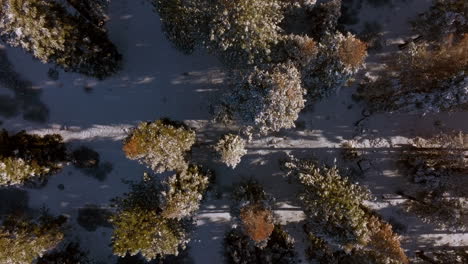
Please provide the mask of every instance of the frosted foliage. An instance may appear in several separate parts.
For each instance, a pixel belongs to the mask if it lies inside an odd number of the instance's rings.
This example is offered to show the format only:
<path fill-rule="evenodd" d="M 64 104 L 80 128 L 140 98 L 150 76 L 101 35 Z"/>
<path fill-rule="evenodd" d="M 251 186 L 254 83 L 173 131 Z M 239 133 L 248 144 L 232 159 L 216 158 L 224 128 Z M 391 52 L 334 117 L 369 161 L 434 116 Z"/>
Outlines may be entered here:
<path fill-rule="evenodd" d="M 49 172 L 49 168 L 45 167 L 37 165 L 38 166 L 31 166 L 24 161 L 24 160 L 20 158 L 15 158 L 10 157 L 0 160 L 0 185 L 20 185 L 33 178 L 38 177 Z"/>
<path fill-rule="evenodd" d="M 234 81 L 233 90 L 223 99 L 221 112 L 220 110 L 218 117 L 236 121 L 242 125 L 249 127 L 253 127 L 261 134 L 266 134 L 271 131 L 278 131 L 283 128 L 290 128 L 295 126 L 294 123 L 297 120 L 299 112 L 304 108 L 305 101 L 304 99 L 305 91 L 301 86 L 300 75 L 297 69 L 291 64 L 280 64 L 271 67 L 267 70 L 256 68 L 252 69 L 239 79 Z"/>
<path fill-rule="evenodd" d="M 327 96 L 337 91 L 348 82 L 347 81 L 363 67 L 364 62 L 363 60 L 367 54 L 363 51 L 350 51 L 350 54 L 344 54 L 348 56 L 357 55 L 361 57 L 362 62 L 354 65 L 347 64 L 344 57 L 340 57 L 344 46 L 349 41 L 358 41 L 354 36 L 348 33 L 346 36 L 338 32 L 336 34 L 324 36 L 318 46 L 318 54 L 314 60 L 310 60 L 310 63 L 303 65 L 302 70 L 303 81 L 304 85 L 307 90 L 310 97 L 318 98 Z"/>
<path fill-rule="evenodd" d="M 352 243 L 364 244 L 368 239 L 369 235 L 367 224 L 366 212 L 361 207 L 363 201 L 370 198 L 369 192 L 357 185 L 350 182 L 345 178 L 341 177 L 337 168 L 319 167 L 312 162 L 293 159 L 284 165 L 292 174 L 297 176 L 299 181 L 303 186 L 303 191 L 300 195 L 306 214 L 314 227 L 322 232 L 326 232 L 333 237 L 333 239 L 341 244 Z"/>
<path fill-rule="evenodd" d="M 222 162 L 228 166 L 234 168 L 240 163 L 241 159 L 247 152 L 245 148 L 245 140 L 240 137 L 240 136 L 232 134 L 227 134 L 220 139 L 216 145 L 215 149 L 218 153 Z"/>
<path fill-rule="evenodd" d="M 225 60 L 231 63 L 240 62 L 245 62 L 251 64 L 269 60 L 269 56 L 271 52 L 271 47 L 278 42 L 280 30 L 279 24 L 283 19 L 283 14 L 281 5 L 281 1 L 277 0 L 263 1 L 265 0 L 219 0 L 214 8 L 213 16 L 209 24 L 209 40 L 208 45 L 213 49 L 225 57 Z"/>
<path fill-rule="evenodd" d="M 172 218 L 181 219 L 189 216 L 199 208 L 199 204 L 203 197 L 203 195 L 208 187 L 211 174 L 203 172 L 198 166 L 191 165 L 186 171 L 172 175 L 167 180 L 163 182 L 163 190 L 160 198 L 163 211 L 162 215 L 167 218 Z"/>
<path fill-rule="evenodd" d="M 146 165 L 158 173 L 168 170 L 183 170 L 187 167 L 187 163 L 185 159 L 186 154 L 195 142 L 195 132 L 181 125 L 176 124 L 163 120 L 159 120 L 151 123 L 141 123 L 126 140 L 123 148 L 126 154 L 129 159 L 138 160 Z"/>

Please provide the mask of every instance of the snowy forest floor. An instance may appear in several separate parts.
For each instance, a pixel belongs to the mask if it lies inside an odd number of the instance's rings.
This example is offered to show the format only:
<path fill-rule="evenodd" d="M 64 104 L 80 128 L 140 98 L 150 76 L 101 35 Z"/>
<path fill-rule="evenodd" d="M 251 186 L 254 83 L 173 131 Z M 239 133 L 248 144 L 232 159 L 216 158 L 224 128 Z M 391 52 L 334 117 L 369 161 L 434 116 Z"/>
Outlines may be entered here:
<path fill-rule="evenodd" d="M 340 144 L 345 140 L 356 140 L 365 160 L 365 171 L 360 177 L 360 182 L 369 187 L 376 199 L 370 206 L 375 209 L 387 220 L 401 227 L 403 246 L 410 257 L 416 249 L 437 247 L 445 245 L 459 246 L 468 244 L 468 234 L 440 229 L 421 221 L 418 217 L 404 211 L 400 204 L 405 200 L 394 193 L 408 185 L 408 179 L 397 171 L 395 161 L 398 147 L 412 137 L 429 135 L 442 131 L 460 130 L 468 132 L 467 112 L 434 115 L 380 114 L 363 118 L 364 106 L 352 99 L 355 87 L 345 87 L 336 95 L 308 107 L 300 115 L 297 128 L 254 140 L 248 144 L 248 153 L 235 171 L 210 160 L 214 157 L 207 146 L 229 129 L 210 123 L 210 103 L 226 89 L 220 64 L 214 57 L 201 53 L 186 56 L 175 50 L 162 33 L 158 16 L 147 1 L 113 0 L 110 7 L 110 20 L 107 26 L 112 40 L 124 57 L 124 69 L 115 76 L 100 82 L 76 74 L 61 72 L 57 81 L 48 80 L 47 72 L 52 65 L 42 64 L 20 49 L 4 47 L 0 50 L 1 70 L 8 73 L 0 76 L 0 99 L 18 104 L 37 108 L 38 116 L 46 117 L 46 121 L 24 119 L 22 109 L 8 108 L 6 102 L 0 101 L 1 126 L 11 132 L 22 130 L 38 134 L 59 133 L 72 148 L 85 145 L 100 153 L 101 160 L 112 164 L 112 171 L 93 177 L 71 166 L 50 178 L 46 186 L 34 189 L 20 188 L 13 191 L 0 190 L 0 197 L 13 194 L 21 204 L 35 210 L 44 205 L 53 213 L 69 215 L 73 233 L 94 259 L 104 263 L 116 263 L 109 245 L 112 229 L 103 225 L 94 231 L 88 231 L 77 222 L 79 209 L 91 204 L 107 209 L 111 199 L 127 191 L 129 186 L 121 180 L 140 180 L 146 168 L 134 161 L 126 159 L 122 149 L 122 140 L 127 134 L 127 130 L 141 121 L 155 120 L 164 117 L 184 121 L 197 130 L 198 143 L 193 155 L 194 159 L 214 170 L 217 178 L 216 188 L 204 201 L 196 219 L 197 225 L 188 248 L 190 263 L 223 263 L 222 240 L 225 233 L 231 226 L 229 192 L 234 183 L 250 177 L 257 179 L 276 200 L 275 212 L 295 238 L 298 252 L 304 260 L 305 237 L 302 231 L 302 212 L 296 198 L 297 186 L 288 183 L 279 167 L 279 160 L 289 153 L 304 157 L 315 157 L 331 165 L 340 154 Z M 364 1 L 356 16 L 359 22 L 349 28 L 359 33 L 367 22 L 380 25 L 382 48 L 369 53 L 367 71 L 378 68 L 380 55 L 393 51 L 410 36 L 409 19 L 426 10 L 431 0 L 395 0 L 375 8 Z M 337 166 L 342 167 L 358 165 L 345 163 L 338 157 Z M 18 79 L 23 87 L 11 85 L 12 79 Z M 64 189 L 57 187 L 63 183 Z"/>

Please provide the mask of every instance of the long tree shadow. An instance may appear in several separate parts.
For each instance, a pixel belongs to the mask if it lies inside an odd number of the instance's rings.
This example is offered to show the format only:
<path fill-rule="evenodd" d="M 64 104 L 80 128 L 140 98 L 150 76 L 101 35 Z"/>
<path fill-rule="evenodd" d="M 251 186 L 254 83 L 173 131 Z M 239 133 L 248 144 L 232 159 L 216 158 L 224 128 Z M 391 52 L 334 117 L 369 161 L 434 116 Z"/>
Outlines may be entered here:
<path fill-rule="evenodd" d="M 30 121 L 43 123 L 48 120 L 49 112 L 48 107 L 40 100 L 41 91 L 34 89 L 32 84 L 30 81 L 26 80 L 16 72 L 4 49 L 0 49 L 0 91 L 5 89 L 11 94 L 0 94 L 0 116 L 7 118 L 12 118 L 22 113 L 23 119 Z"/>

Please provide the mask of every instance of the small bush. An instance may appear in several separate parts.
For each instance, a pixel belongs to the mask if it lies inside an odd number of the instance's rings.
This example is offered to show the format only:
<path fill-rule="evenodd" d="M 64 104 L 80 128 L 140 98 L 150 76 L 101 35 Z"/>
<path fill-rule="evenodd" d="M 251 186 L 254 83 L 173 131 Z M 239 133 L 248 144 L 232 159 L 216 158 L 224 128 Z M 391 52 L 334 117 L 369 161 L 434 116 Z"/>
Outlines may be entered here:
<path fill-rule="evenodd" d="M 222 162 L 228 166 L 234 168 L 240 163 L 241 159 L 247 152 L 245 149 L 245 140 L 240 137 L 240 136 L 232 134 L 227 134 L 220 139 L 216 144 L 215 149 L 218 153 L 220 157 L 221 162 Z"/>
<path fill-rule="evenodd" d="M 138 125 L 124 142 L 123 150 L 128 158 L 134 160 L 139 160 L 158 173 L 168 170 L 177 170 L 182 171 L 187 167 L 187 163 L 185 159 L 187 153 L 195 142 L 195 132 L 181 124 L 166 120 L 159 120 L 152 123 L 144 122 Z"/>

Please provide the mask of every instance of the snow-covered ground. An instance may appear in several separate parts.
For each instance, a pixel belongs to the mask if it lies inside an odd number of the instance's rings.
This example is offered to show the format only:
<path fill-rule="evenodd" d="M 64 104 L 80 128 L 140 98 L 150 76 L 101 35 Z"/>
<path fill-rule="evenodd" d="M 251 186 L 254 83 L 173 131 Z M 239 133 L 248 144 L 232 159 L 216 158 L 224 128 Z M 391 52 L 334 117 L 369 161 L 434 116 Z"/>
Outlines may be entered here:
<path fill-rule="evenodd" d="M 27 189 L 30 208 L 49 207 L 52 213 L 69 215 L 72 231 L 96 260 L 106 263 L 114 263 L 115 259 L 109 246 L 112 229 L 101 227 L 94 232 L 88 232 L 77 223 L 78 209 L 90 203 L 108 208 L 110 199 L 128 190 L 122 179 L 139 180 L 146 168 L 125 158 L 121 148 L 128 129 L 139 122 L 164 117 L 185 121 L 197 130 L 200 143 L 194 151 L 194 159 L 205 163 L 216 172 L 218 190 L 222 196 L 211 195 L 204 202 L 196 218 L 198 226 L 189 245 L 189 254 L 195 263 L 223 263 L 222 242 L 224 233 L 231 226 L 228 193 L 233 183 L 251 177 L 258 179 L 277 200 L 276 213 L 296 239 L 298 252 L 303 258 L 305 245 L 301 227 L 302 213 L 295 197 L 297 186 L 288 183 L 279 169 L 278 159 L 284 158 L 286 152 L 306 157 L 313 155 L 329 163 L 340 153 L 337 149 L 343 140 L 356 139 L 365 153 L 369 168 L 362 180 L 378 199 L 372 204 L 386 219 L 392 218 L 408 227 L 403 237 L 403 245 L 410 256 L 415 249 L 443 245 L 468 245 L 468 234 L 442 231 L 422 222 L 415 216 L 404 212 L 400 206 L 401 198 L 394 195 L 396 190 L 408 183 L 404 175 L 398 175 L 394 166 L 395 148 L 410 137 L 429 134 L 441 130 L 433 124 L 440 119 L 444 128 L 468 131 L 468 113 L 444 114 L 430 116 L 379 114 L 363 119 L 356 127 L 356 122 L 362 118 L 363 107 L 351 99 L 353 88 L 343 88 L 339 94 L 320 102 L 300 114 L 301 127 L 249 142 L 247 154 L 235 171 L 210 161 L 209 143 L 223 133 L 223 128 L 210 123 L 209 103 L 225 89 L 219 63 L 214 57 L 201 53 L 186 56 L 175 50 L 161 32 L 159 18 L 148 1 L 113 0 L 110 7 L 110 19 L 108 26 L 110 37 L 124 57 L 124 67 L 121 72 L 102 82 L 61 71 L 58 81 L 51 81 L 47 75 L 48 69 L 54 66 L 42 64 L 20 49 L 3 47 L 18 76 L 30 82 L 41 94 L 34 99 L 47 107 L 49 119 L 45 122 L 30 122 L 21 118 L 21 109 L 16 117 L 2 118 L 3 127 L 11 131 L 25 130 L 37 134 L 60 133 L 72 147 L 86 145 L 99 152 L 102 161 L 112 162 L 113 170 L 104 180 L 98 180 L 70 166 L 50 178 L 47 186 L 39 189 Z M 429 6 L 430 0 L 395 1 L 393 6 L 384 6 L 377 9 L 364 5 L 358 16 L 363 19 L 354 28 L 358 29 L 365 20 L 376 21 L 382 25 L 384 52 L 396 50 L 396 44 L 409 34 L 407 19 L 425 10 Z M 369 68 L 378 66 L 378 54 L 371 54 Z M 14 89 L 0 86 L 0 94 L 12 94 Z M 65 188 L 60 190 L 58 184 L 63 184 Z M 27 105 L 32 100 L 24 100 Z"/>

